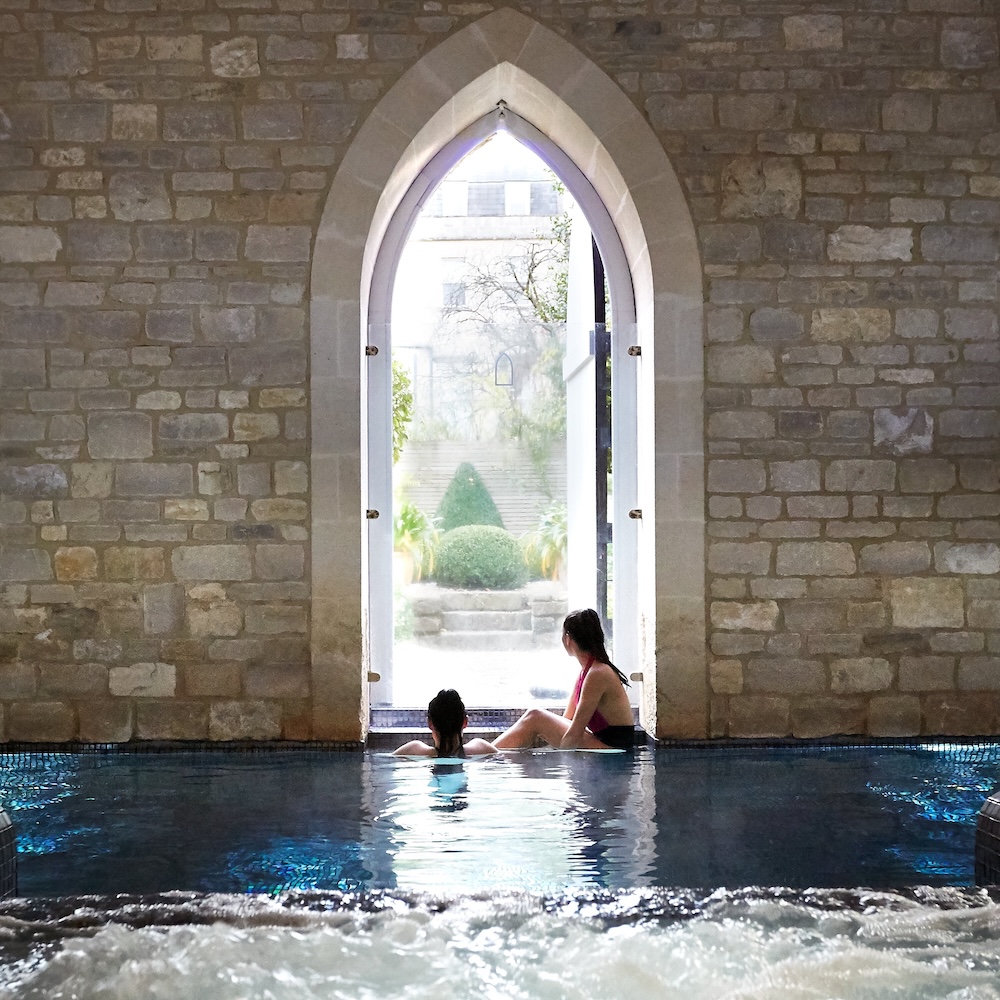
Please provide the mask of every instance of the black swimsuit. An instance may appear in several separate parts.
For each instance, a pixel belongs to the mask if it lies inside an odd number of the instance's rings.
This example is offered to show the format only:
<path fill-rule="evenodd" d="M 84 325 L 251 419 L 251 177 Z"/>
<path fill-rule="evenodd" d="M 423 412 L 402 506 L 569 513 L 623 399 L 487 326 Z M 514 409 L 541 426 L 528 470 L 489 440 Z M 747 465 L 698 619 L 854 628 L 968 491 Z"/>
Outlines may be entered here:
<path fill-rule="evenodd" d="M 635 731 L 633 726 L 623 725 L 610 725 L 592 734 L 597 738 L 611 748 L 627 750 L 635 747 Z"/>

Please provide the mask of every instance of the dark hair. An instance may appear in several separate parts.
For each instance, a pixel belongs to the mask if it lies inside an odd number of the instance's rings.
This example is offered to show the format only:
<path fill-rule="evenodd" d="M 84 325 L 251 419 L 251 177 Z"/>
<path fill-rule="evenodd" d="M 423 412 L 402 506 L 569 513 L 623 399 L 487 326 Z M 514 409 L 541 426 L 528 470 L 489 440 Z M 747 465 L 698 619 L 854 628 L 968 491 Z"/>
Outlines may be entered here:
<path fill-rule="evenodd" d="M 466 709 L 458 692 L 454 689 L 442 689 L 429 703 L 427 715 L 437 732 L 440 739 L 437 748 L 439 757 L 447 757 L 464 756 L 461 734 L 466 717 Z"/>
<path fill-rule="evenodd" d="M 605 646 L 605 638 L 600 618 L 596 611 L 588 608 L 571 611 L 564 620 L 563 629 L 582 651 L 592 656 L 596 661 L 609 664 L 624 685 L 629 685 L 628 679 L 611 661 Z"/>

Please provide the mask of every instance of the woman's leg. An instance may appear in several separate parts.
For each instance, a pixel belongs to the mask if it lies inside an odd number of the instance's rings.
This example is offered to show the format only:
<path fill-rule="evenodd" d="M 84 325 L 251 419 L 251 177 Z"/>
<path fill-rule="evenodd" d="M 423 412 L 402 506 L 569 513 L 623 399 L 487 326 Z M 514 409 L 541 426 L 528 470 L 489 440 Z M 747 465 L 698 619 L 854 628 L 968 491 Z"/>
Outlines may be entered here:
<path fill-rule="evenodd" d="M 558 746 L 563 736 L 570 726 L 570 721 L 551 712 L 541 709 L 528 709 L 516 723 L 491 742 L 499 749 L 525 748 L 533 746 L 539 736 L 552 746 Z"/>

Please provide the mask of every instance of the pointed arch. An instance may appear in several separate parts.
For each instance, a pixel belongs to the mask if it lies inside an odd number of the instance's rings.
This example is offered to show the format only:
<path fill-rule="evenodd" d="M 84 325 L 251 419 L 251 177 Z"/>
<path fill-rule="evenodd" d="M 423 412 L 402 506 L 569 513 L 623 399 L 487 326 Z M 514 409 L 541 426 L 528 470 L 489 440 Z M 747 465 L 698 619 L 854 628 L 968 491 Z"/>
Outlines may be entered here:
<path fill-rule="evenodd" d="M 705 665 L 702 278 L 696 236 L 681 187 L 658 140 L 636 107 L 603 71 L 560 36 L 517 11 L 502 8 L 457 32 L 421 58 L 386 94 L 358 132 L 336 173 L 316 236 L 311 285 L 313 732 L 318 738 L 363 738 L 367 720 L 362 550 L 362 476 L 365 436 L 362 371 L 369 289 L 378 250 L 400 201 L 414 179 L 439 150 L 502 100 L 560 148 L 586 176 L 608 210 L 625 251 L 635 288 L 639 358 L 639 497 L 642 558 L 638 567 L 642 637 L 639 668 L 644 674 L 642 721 L 659 736 L 706 736 L 708 692 Z"/>

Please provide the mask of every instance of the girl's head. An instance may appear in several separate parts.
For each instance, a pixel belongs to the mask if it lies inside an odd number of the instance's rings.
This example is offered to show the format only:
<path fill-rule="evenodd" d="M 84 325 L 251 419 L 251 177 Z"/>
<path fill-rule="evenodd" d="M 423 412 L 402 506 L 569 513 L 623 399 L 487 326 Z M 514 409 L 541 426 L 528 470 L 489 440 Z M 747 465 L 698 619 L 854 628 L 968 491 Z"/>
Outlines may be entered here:
<path fill-rule="evenodd" d="M 574 641 L 581 651 L 593 656 L 602 662 L 609 662 L 605 646 L 605 639 L 599 615 L 591 607 L 570 612 L 564 620 L 563 630 L 568 637 Z"/>
<path fill-rule="evenodd" d="M 440 756 L 455 756 L 461 748 L 461 733 L 467 721 L 466 709 L 458 692 L 453 689 L 442 689 L 430 702 L 428 708 L 428 721 L 437 738 L 437 746 Z"/>
<path fill-rule="evenodd" d="M 579 650 L 600 662 L 610 665 L 624 685 L 629 685 L 627 678 L 611 661 L 605 646 L 605 639 L 600 617 L 594 609 L 586 608 L 570 612 L 564 620 L 563 626 L 564 636 L 573 641 Z"/>

